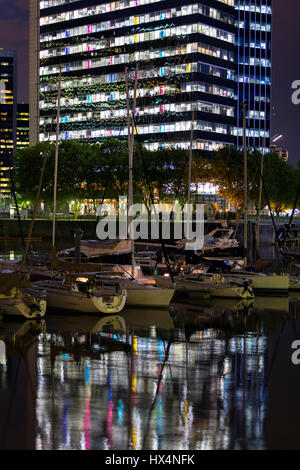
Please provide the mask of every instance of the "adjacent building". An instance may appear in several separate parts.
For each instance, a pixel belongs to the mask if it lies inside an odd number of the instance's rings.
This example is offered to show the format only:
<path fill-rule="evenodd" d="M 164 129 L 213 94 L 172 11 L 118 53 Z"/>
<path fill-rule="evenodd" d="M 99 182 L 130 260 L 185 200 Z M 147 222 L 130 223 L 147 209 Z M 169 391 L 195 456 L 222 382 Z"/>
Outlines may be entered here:
<path fill-rule="evenodd" d="M 9 172 L 11 163 L 11 159 L 16 149 L 17 141 L 17 57 L 16 52 L 0 49 L 0 199 L 10 197 L 10 177 Z"/>
<path fill-rule="evenodd" d="M 270 149 L 272 153 L 276 153 L 279 157 L 283 158 L 287 163 L 289 159 L 289 153 L 287 149 L 284 150 L 283 148 L 278 146 L 275 144 L 271 144 L 271 145 Z"/>
<path fill-rule="evenodd" d="M 174 146 L 181 148 L 189 148 L 193 115 L 193 148 L 206 153 L 226 145 L 241 144 L 240 136 L 241 130 L 241 101 L 247 101 L 248 145 L 260 145 L 263 137 L 267 147 L 269 138 L 270 54 L 270 34 L 271 8 L 270 1 L 203 0 L 199 3 L 192 0 L 124 0 L 109 2 L 105 0 L 30 0 L 30 71 L 30 143 L 48 139 L 51 129 L 51 139 L 55 140 L 55 127 L 50 125 L 56 118 L 58 80 L 61 71 L 61 100 L 60 139 L 78 139 L 85 142 L 101 141 L 109 137 L 127 138 L 127 118 L 125 84 L 125 66 L 129 72 L 129 83 L 132 90 L 136 64 L 138 62 L 138 84 L 136 113 L 137 133 L 149 149 Z"/>
<path fill-rule="evenodd" d="M 29 105 L 27 104 L 22 103 L 17 105 L 17 150 L 24 148 L 29 146 Z"/>

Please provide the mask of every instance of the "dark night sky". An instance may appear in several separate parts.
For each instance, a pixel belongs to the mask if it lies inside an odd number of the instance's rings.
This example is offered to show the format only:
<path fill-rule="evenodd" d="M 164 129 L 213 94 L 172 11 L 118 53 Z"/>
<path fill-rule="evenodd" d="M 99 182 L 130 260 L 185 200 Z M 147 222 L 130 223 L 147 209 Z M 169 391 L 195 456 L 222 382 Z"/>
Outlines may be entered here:
<path fill-rule="evenodd" d="M 300 160 L 300 106 L 293 105 L 291 101 L 291 85 L 294 80 L 300 80 L 300 55 L 298 51 L 298 44 L 300 44 L 300 29 L 299 25 L 300 9 L 300 2 L 296 0 L 273 0 L 274 12 L 273 19 L 273 99 L 274 115 L 272 121 L 272 134 L 283 133 L 286 139 L 280 143 L 283 147 L 287 147 L 290 155 L 290 162 L 294 164 Z M 17 50 L 19 59 L 19 92 L 18 102 L 28 102 L 28 44 L 29 0 L 0 0 L 1 13 L 0 22 L 0 48 Z"/>

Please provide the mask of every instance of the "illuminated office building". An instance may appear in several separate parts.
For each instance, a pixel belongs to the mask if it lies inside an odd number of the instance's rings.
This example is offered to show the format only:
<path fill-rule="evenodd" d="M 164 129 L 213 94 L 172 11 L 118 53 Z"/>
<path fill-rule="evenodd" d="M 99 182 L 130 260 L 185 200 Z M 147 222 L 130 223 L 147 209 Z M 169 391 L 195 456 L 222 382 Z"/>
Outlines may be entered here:
<path fill-rule="evenodd" d="M 5 198 L 10 196 L 10 183 L 9 170 L 12 156 L 16 149 L 16 143 L 17 123 L 16 119 L 17 111 L 17 56 L 15 52 L 0 49 L 0 198 Z"/>
<path fill-rule="evenodd" d="M 237 89 L 237 126 L 236 133 L 238 136 L 237 146 L 243 146 L 243 112 L 241 103 L 246 102 L 247 122 L 247 145 L 251 148 L 255 147 L 262 150 L 263 147 L 270 149 L 270 109 L 271 87 L 271 33 L 272 11 L 272 0 L 236 0 L 237 22 L 237 48 L 238 66 Z"/>
<path fill-rule="evenodd" d="M 17 150 L 24 148 L 29 146 L 29 106 L 28 104 L 24 104 L 22 103 L 17 105 Z"/>
<path fill-rule="evenodd" d="M 238 15 L 241 11 L 241 5 L 235 7 L 235 0 L 204 0 L 200 2 L 167 0 L 123 0 L 111 2 L 104 0 L 30 0 L 30 47 L 31 51 L 30 64 L 31 75 L 30 86 L 30 140 L 32 144 L 39 140 L 47 140 L 53 118 L 55 123 L 59 69 L 62 75 L 60 139 L 76 139 L 86 142 L 100 141 L 109 137 L 127 138 L 125 79 L 125 66 L 129 68 L 129 82 L 132 89 L 136 63 L 139 67 L 136 116 L 137 134 L 149 149 L 173 146 L 189 149 L 193 109 L 195 110 L 193 148 L 202 151 L 208 152 L 229 144 L 235 144 L 239 126 L 237 96 L 240 91 L 238 80 L 240 69 L 238 65 L 241 49 L 238 45 Z M 55 127 L 50 138 L 55 139 Z"/>

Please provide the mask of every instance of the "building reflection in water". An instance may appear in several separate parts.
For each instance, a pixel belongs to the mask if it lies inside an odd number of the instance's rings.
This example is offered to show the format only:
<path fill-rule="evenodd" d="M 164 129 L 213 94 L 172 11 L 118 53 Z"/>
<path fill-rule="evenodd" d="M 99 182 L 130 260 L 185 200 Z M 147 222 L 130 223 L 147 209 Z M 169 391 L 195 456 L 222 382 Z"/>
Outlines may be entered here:
<path fill-rule="evenodd" d="M 88 333 L 75 336 L 67 332 L 58 332 L 39 342 L 39 373 L 37 408 L 38 421 L 45 434 L 37 437 L 37 447 L 47 449 L 55 448 L 66 449 L 104 449 L 108 450 L 127 449 L 222 449 L 251 447 L 262 448 L 264 444 L 263 424 L 265 417 L 266 395 L 263 391 L 266 341 L 262 330 L 227 334 L 216 328 L 196 329 L 187 342 L 183 341 L 184 330 L 175 328 L 167 312 L 162 312 L 164 316 L 168 315 L 169 329 L 161 330 L 157 324 L 143 329 L 129 313 L 127 319 L 125 311 L 123 318 L 128 327 L 126 331 L 106 335 L 119 344 L 130 344 L 131 350 L 113 350 L 101 353 L 101 340 L 97 344 L 97 335 L 91 338 Z M 63 353 L 66 342 L 74 346 L 80 344 L 85 353 L 89 350 L 89 356 Z M 57 354 L 53 357 L 52 347 L 57 347 Z M 98 349 L 100 355 L 94 356 Z"/>
<path fill-rule="evenodd" d="M 283 351 L 276 355 L 279 334 L 283 349 L 293 336 L 289 321 L 299 326 L 297 303 L 295 316 L 291 321 L 288 303 L 276 312 L 268 302 L 257 304 L 234 304 L 224 301 L 221 306 L 208 303 L 204 305 L 174 305 L 173 311 L 126 311 L 110 321 L 92 317 L 66 317 L 49 315 L 47 319 L 47 331 L 38 336 L 38 340 L 26 352 L 29 369 L 22 363 L 25 356 L 10 347 L 7 362 L 1 365 L 1 429 L 6 431 L 1 436 L 2 448 L 24 444 L 19 448 L 60 449 L 138 450 L 262 449 L 268 447 L 280 448 L 278 431 L 282 417 L 277 408 L 282 397 L 287 398 L 288 381 L 292 380 L 296 390 L 299 382 L 288 369 Z M 16 397 L 10 418 L 15 428 L 17 421 L 26 423 L 26 431 L 19 426 L 19 436 L 12 436 L 5 414 L 12 396 Z M 284 367 L 286 382 L 277 383 Z M 300 408 L 295 400 L 294 406 Z M 294 421 L 290 412 L 289 419 Z"/>
<path fill-rule="evenodd" d="M 4 324 L 1 320 L 0 325 L 1 353 L 0 376 L 0 450 L 11 450 L 16 449 L 23 450 L 35 448 L 36 430 L 38 426 L 36 420 L 37 367 L 37 334 L 43 327 L 43 323 L 38 324 L 33 321 L 28 321 L 23 324 L 10 322 Z"/>

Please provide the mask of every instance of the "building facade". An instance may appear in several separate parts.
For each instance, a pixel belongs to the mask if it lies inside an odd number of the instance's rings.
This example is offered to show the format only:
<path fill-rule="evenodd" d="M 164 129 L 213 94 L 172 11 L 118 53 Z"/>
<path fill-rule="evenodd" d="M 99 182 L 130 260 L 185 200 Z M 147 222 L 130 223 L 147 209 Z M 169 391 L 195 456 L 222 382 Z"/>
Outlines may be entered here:
<path fill-rule="evenodd" d="M 240 85 L 242 50 L 238 41 L 242 26 L 240 22 L 241 11 L 247 12 L 249 3 L 240 1 L 235 5 L 234 0 L 203 0 L 199 2 L 185 0 L 180 3 L 174 0 L 123 0 L 111 2 L 104 0 L 30 0 L 31 11 L 30 45 L 31 49 L 30 68 L 32 76 L 30 82 L 30 143 L 48 139 L 52 123 L 56 118 L 58 79 L 61 70 L 61 102 L 60 139 L 78 139 L 85 142 L 101 141 L 109 137 L 127 138 L 127 119 L 125 81 L 125 66 L 129 72 L 129 84 L 132 92 L 136 65 L 138 62 L 138 81 L 136 116 L 137 134 L 149 149 L 174 146 L 189 149 L 193 115 L 193 148 L 206 153 L 227 145 L 239 144 L 239 100 L 243 95 Z M 51 139 L 55 140 L 55 130 L 52 124 Z M 242 52 L 246 58 L 246 42 Z M 249 107 L 249 120 L 252 115 Z"/>
<path fill-rule="evenodd" d="M 15 51 L 0 50 L 0 144 L 0 198 L 6 198 L 10 196 L 10 176 L 9 171 L 11 162 L 11 158 L 16 149 L 17 123 L 16 117 L 17 115 L 17 56 Z"/>
<path fill-rule="evenodd" d="M 22 103 L 17 105 L 17 150 L 24 148 L 29 146 L 29 105 L 27 104 Z"/>
<path fill-rule="evenodd" d="M 271 145 L 270 149 L 272 153 L 276 153 L 279 157 L 284 159 L 287 163 L 289 159 L 289 153 L 287 149 L 284 150 L 283 148 L 278 146 L 275 144 L 271 144 Z"/>
<path fill-rule="evenodd" d="M 270 148 L 271 78 L 271 50 L 272 0 L 235 0 L 235 5 L 237 17 L 237 28 L 236 37 L 238 70 L 237 79 L 237 91 L 236 95 L 237 101 L 236 115 L 237 119 L 235 134 L 237 135 L 237 144 L 240 148 L 243 144 L 243 108 L 242 103 L 246 103 L 247 129 L 247 145 L 251 148 L 256 148 L 261 150 Z"/>

